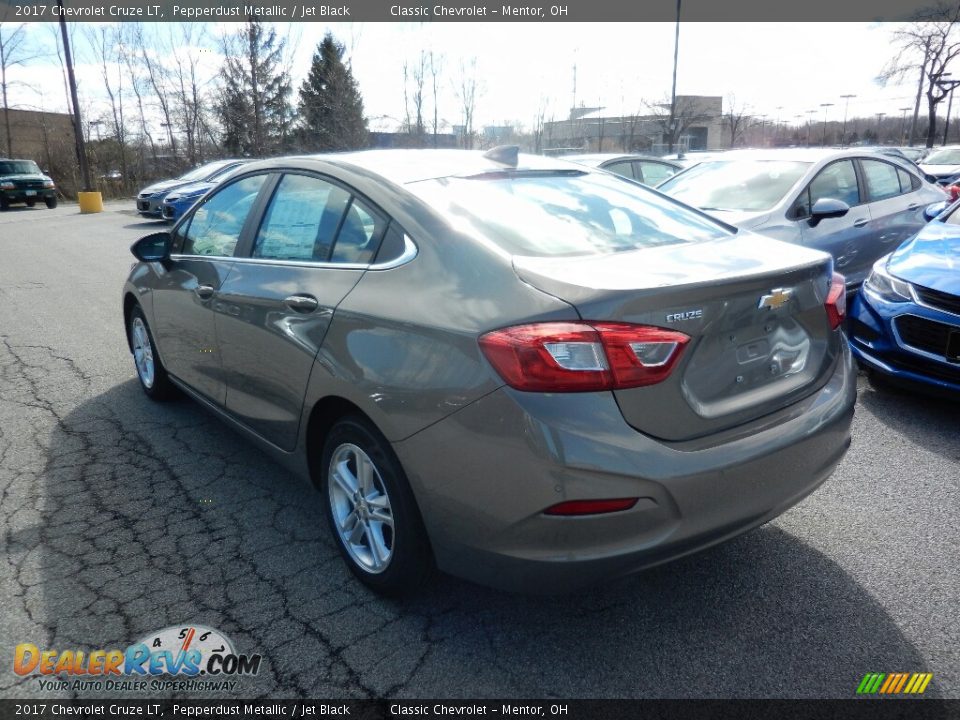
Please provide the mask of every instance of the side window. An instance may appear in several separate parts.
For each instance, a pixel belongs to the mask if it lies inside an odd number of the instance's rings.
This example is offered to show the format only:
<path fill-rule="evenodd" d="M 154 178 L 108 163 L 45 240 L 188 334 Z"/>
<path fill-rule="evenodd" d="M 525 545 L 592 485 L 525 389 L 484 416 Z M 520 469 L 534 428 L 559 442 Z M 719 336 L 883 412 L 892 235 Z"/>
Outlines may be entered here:
<path fill-rule="evenodd" d="M 901 193 L 907 193 L 911 192 L 919 187 L 919 180 L 914 176 L 901 168 L 897 168 L 897 172 L 899 179 Z"/>
<path fill-rule="evenodd" d="M 861 203 L 854 166 L 852 160 L 841 160 L 824 167 L 811 182 L 808 187 L 798 198 L 792 212 L 792 217 L 798 219 L 810 216 L 812 206 L 821 198 L 830 198 L 840 200 L 852 207 Z"/>
<path fill-rule="evenodd" d="M 631 162 L 627 161 L 628 162 L 617 162 L 603 167 L 604 170 L 632 179 L 634 178 L 634 174 Z"/>
<path fill-rule="evenodd" d="M 358 199 L 354 198 L 350 205 L 339 231 L 330 259 L 331 262 L 364 264 L 372 262 L 378 248 L 380 239 L 387 223 Z"/>
<path fill-rule="evenodd" d="M 286 174 L 280 182 L 271 200 L 254 244 L 253 257 L 266 259 L 327 261 L 339 225 L 350 201 L 350 194 L 338 186 L 318 178 L 303 175 Z"/>
<path fill-rule="evenodd" d="M 901 188 L 897 168 L 891 164 L 876 160 L 862 159 L 861 163 L 864 173 L 867 192 L 870 201 L 877 201 L 897 196 L 901 193 Z"/>
<path fill-rule="evenodd" d="M 672 166 L 660 163 L 644 161 L 638 163 L 642 174 L 638 174 L 638 177 L 642 177 L 642 182 L 653 187 L 659 184 L 677 172 Z"/>
<path fill-rule="evenodd" d="M 247 177 L 232 183 L 223 188 L 197 208 L 190 220 L 183 226 L 174 239 L 173 252 L 186 255 L 216 256 L 225 257 L 232 256 L 245 222 L 259 191 L 268 175 L 256 175 Z"/>

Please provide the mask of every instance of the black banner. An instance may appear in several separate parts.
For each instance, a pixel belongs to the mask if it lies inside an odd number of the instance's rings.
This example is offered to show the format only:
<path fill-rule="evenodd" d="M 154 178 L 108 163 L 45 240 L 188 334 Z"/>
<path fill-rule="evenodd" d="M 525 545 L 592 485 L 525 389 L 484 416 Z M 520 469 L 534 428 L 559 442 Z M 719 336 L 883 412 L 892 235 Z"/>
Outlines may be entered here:
<path fill-rule="evenodd" d="M 344 22 L 370 21 L 419 22 L 671 22 L 676 19 L 677 5 L 674 0 L 645 0 L 641 3 L 618 0 L 558 0 L 510 2 L 481 0 L 446 0 L 442 2 L 413 2 L 409 0 L 357 0 L 317 2 L 313 0 L 64 0 L 62 10 L 55 0 L 0 0 L 0 22 L 57 22 L 62 14 L 68 21 L 85 22 L 240 22 L 252 16 L 267 22 Z M 836 2 L 832 0 L 683 0 L 682 19 L 687 22 L 758 21 L 900 21 L 920 18 L 934 4 L 927 0 L 872 0 L 868 2 Z"/>
<path fill-rule="evenodd" d="M 149 700 L 0 700 L 0 718 L 235 718 L 289 719 L 294 718 L 358 718 L 364 720 L 392 720 L 398 718 L 555 718 L 562 720 L 737 720 L 753 718 L 770 718 L 776 720 L 885 720 L 889 719 L 944 720 L 960 718 L 960 700 L 918 699 L 874 699 L 828 700 L 477 700 Z"/>

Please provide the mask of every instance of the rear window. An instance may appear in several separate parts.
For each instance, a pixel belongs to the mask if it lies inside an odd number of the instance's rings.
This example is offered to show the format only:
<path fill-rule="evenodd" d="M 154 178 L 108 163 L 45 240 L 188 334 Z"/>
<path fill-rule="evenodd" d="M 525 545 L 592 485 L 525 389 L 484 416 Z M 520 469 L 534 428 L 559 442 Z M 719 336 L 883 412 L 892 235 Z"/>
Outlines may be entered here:
<path fill-rule="evenodd" d="M 715 160 L 701 163 L 661 184 L 658 189 L 684 202 L 706 210 L 726 210 L 750 212 L 757 212 L 769 210 L 779 203 L 796 183 L 805 175 L 811 164 L 806 162 L 778 160 Z"/>
<path fill-rule="evenodd" d="M 0 175 L 29 174 L 40 174 L 41 172 L 36 163 L 32 161 L 20 160 L 12 161 L 0 161 Z"/>
<path fill-rule="evenodd" d="M 488 240 L 512 255 L 549 257 L 554 256 L 599 255 L 666 245 L 704 241 L 732 234 L 726 227 L 638 185 L 624 182 L 615 176 L 573 171 L 526 172 L 514 171 L 463 178 L 453 177 L 410 183 L 407 188 L 448 219 L 457 229 Z"/>

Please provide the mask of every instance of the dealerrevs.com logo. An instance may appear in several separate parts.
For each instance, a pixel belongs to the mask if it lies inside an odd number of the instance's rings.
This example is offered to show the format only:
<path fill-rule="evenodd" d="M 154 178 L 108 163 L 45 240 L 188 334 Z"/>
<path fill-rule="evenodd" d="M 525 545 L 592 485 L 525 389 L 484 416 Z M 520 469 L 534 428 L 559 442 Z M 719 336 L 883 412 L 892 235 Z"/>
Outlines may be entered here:
<path fill-rule="evenodd" d="M 169 627 L 149 635 L 124 649 L 100 649 L 89 651 L 70 649 L 42 649 L 30 642 L 16 645 L 14 656 L 14 672 L 21 676 L 36 675 L 43 690 L 159 691 L 164 690 L 234 690 L 239 682 L 234 678 L 258 674 L 262 658 L 259 654 L 237 654 L 232 643 L 222 632 L 199 625 Z M 164 676 L 172 676 L 177 679 L 160 679 Z"/>

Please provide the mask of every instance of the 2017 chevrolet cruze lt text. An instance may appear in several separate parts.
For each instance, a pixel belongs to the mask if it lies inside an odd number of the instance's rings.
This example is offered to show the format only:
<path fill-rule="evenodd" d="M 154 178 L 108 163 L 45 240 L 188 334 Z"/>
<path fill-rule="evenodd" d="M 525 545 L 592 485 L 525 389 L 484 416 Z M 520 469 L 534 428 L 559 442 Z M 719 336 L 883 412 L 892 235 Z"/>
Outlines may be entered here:
<path fill-rule="evenodd" d="M 486 154 L 463 151 L 375 151 L 252 162 L 193 207 L 170 231 L 147 236 L 132 247 L 138 259 L 123 290 L 124 318 L 139 380 L 147 395 L 158 400 L 182 389 L 318 486 L 336 544 L 353 573 L 376 591 L 394 594 L 415 590 L 434 567 L 478 582 L 519 590 L 560 591 L 627 574 L 705 548 L 768 521 L 806 496 L 829 476 L 848 446 L 856 383 L 843 330 L 845 287 L 828 254 L 739 231 L 654 191 L 594 169 L 499 148 Z"/>

